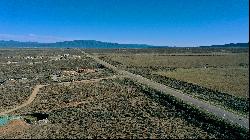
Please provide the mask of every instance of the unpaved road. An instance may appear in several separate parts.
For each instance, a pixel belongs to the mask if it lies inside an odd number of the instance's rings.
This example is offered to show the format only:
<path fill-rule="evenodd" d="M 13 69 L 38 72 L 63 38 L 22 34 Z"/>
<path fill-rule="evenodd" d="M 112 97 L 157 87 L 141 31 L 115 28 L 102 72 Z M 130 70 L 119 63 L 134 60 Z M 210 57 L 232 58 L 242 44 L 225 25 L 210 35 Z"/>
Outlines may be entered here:
<path fill-rule="evenodd" d="M 89 57 L 93 59 L 97 62 L 114 71 L 142 84 L 146 85 L 154 89 L 162 92 L 166 94 L 169 94 L 185 102 L 185 103 L 194 105 L 199 108 L 203 110 L 205 110 L 211 113 L 220 118 L 222 118 L 234 124 L 236 124 L 244 127 L 248 129 L 249 129 L 249 119 L 245 118 L 227 111 L 216 106 L 206 103 L 187 95 L 188 94 L 183 94 L 181 91 L 171 88 L 159 83 L 153 81 L 143 77 L 139 75 L 133 74 L 127 71 L 121 70 L 114 66 L 94 56 L 88 54 L 83 51 L 81 52 L 88 57 Z"/>
<path fill-rule="evenodd" d="M 0 117 L 1 115 L 5 115 L 12 112 L 22 108 L 30 104 L 36 97 L 36 96 L 38 93 L 40 89 L 41 88 L 49 85 L 49 84 L 47 85 L 36 85 L 29 98 L 26 102 L 20 105 L 19 105 L 14 108 L 0 113 Z M 115 75 L 113 76 L 112 76 L 104 78 L 92 79 L 87 80 L 75 81 L 71 82 L 67 82 L 57 83 L 60 85 L 68 85 L 72 83 L 89 83 L 98 82 L 105 79 L 113 79 L 118 77 Z"/>
<path fill-rule="evenodd" d="M 32 93 L 29 98 L 26 102 L 14 108 L 0 113 L 0 116 L 3 115 L 10 113 L 24 107 L 28 105 L 34 100 L 36 96 L 39 91 L 39 89 L 47 85 L 36 85 L 33 91 L 32 92 Z"/>

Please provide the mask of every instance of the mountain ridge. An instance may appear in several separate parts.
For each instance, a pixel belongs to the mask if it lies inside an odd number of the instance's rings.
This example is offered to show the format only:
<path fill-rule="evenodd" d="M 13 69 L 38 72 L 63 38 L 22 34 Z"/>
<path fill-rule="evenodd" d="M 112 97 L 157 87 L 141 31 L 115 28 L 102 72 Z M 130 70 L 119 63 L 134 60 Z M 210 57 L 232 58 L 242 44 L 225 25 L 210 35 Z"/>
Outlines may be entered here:
<path fill-rule="evenodd" d="M 122 44 L 109 42 L 105 42 L 93 40 L 81 40 L 65 41 L 52 43 L 48 43 L 30 42 L 25 42 L 10 40 L 8 41 L 0 40 L 0 48 L 6 48 L 4 47 L 13 48 L 168 48 L 171 46 L 161 46 L 142 44 Z M 221 45 L 200 46 L 197 47 L 204 48 L 234 48 L 232 47 L 240 48 L 244 48 L 249 47 L 249 42 L 247 43 L 232 43 Z"/>
<path fill-rule="evenodd" d="M 35 47 L 41 48 L 45 47 L 52 48 L 141 48 L 160 47 L 169 47 L 167 46 L 156 46 L 144 44 L 122 44 L 109 42 L 105 42 L 93 40 L 79 40 L 67 41 L 51 43 L 47 43 L 31 42 L 23 42 L 11 40 L 8 41 L 0 40 L 0 47 L 12 47 L 12 48 L 16 47 L 20 48 L 19 47 L 27 48 L 26 47 L 30 48 Z"/>
<path fill-rule="evenodd" d="M 227 47 L 241 48 L 249 47 L 249 42 L 247 43 L 232 43 L 221 45 L 216 45 L 204 46 L 200 46 L 198 47 L 205 48 L 229 48 Z"/>

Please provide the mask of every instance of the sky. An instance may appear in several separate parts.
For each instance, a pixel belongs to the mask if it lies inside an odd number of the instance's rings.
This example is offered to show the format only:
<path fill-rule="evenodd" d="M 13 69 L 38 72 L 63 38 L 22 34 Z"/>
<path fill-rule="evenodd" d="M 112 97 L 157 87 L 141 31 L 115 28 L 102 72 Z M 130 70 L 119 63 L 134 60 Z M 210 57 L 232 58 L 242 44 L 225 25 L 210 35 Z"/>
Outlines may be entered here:
<path fill-rule="evenodd" d="M 245 42 L 249 42 L 249 0 L 0 0 L 0 40 L 36 41 L 41 42 L 53 42 L 69 40 L 96 40 L 109 42 L 126 43 L 135 43 L 155 45 L 161 45 L 191 47 L 193 46 Z"/>

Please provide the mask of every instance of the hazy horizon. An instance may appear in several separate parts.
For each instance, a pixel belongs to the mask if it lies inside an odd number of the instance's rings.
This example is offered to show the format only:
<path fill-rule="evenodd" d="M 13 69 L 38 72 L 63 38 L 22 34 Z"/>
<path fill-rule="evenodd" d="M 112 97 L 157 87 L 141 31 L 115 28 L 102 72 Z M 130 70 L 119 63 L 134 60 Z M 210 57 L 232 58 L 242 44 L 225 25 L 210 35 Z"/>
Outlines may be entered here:
<path fill-rule="evenodd" d="M 126 44 L 135 44 L 142 45 L 157 46 L 155 47 L 159 46 L 174 47 L 197 47 L 204 46 L 219 45 L 223 45 L 233 43 L 233 44 L 240 43 L 250 43 L 248 42 L 230 42 L 222 44 L 215 44 L 207 45 L 191 46 L 181 46 L 171 45 L 173 46 L 169 45 L 165 44 L 167 45 L 156 45 L 141 43 L 121 43 L 115 42 L 101 41 L 101 42 L 111 43 Z M 13 41 L 24 42 L 24 43 L 28 42 L 35 43 L 57 43 L 67 41 L 79 41 L 77 40 L 67 40 L 61 41 L 49 42 L 45 42 L 31 41 L 27 41 L 11 40 L 0 40 L 1 41 Z M 99 41 L 101 40 L 93 40 L 95 39 L 85 40 L 84 39 L 81 41 Z"/>

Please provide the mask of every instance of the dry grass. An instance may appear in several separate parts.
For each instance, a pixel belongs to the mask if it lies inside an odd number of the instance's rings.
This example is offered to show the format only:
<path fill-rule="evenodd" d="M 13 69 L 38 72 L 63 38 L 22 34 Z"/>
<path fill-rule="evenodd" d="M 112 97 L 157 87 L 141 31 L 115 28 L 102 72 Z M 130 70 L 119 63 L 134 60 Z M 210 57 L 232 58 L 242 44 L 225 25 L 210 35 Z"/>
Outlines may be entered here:
<path fill-rule="evenodd" d="M 194 68 L 190 69 L 178 69 L 174 71 L 156 72 L 156 73 L 160 75 L 169 77 L 195 84 L 212 89 L 215 89 L 221 92 L 225 92 L 234 95 L 244 97 L 249 97 L 249 77 L 248 68 L 197 68 Z"/>
<path fill-rule="evenodd" d="M 249 65 L 249 61 L 248 58 L 249 54 L 247 53 L 239 53 L 237 54 L 231 54 L 215 56 L 207 54 L 202 54 L 205 56 L 199 55 L 178 55 L 178 54 L 173 56 L 169 55 L 160 55 L 148 54 L 126 55 L 118 54 L 107 56 L 108 57 L 112 59 L 110 60 L 116 61 L 128 66 L 144 67 L 149 66 L 162 66 L 169 67 L 182 68 L 203 67 L 205 66 L 222 67 L 246 65 Z"/>
<path fill-rule="evenodd" d="M 143 68 L 152 67 L 156 68 L 159 67 L 164 67 L 160 70 L 154 70 L 149 73 L 156 73 L 160 75 L 169 77 L 206 87 L 212 89 L 238 96 L 245 97 L 249 97 L 249 73 L 248 75 L 249 67 L 249 53 L 233 53 L 217 54 L 215 55 L 210 53 L 198 54 L 177 54 L 147 54 L 143 54 L 114 54 L 105 57 L 108 59 L 118 62 L 127 67 L 131 68 L 131 67 L 139 70 Z M 172 72 L 164 69 L 165 68 L 174 68 L 178 70 Z"/>

